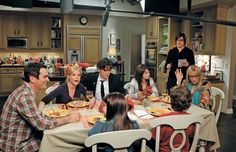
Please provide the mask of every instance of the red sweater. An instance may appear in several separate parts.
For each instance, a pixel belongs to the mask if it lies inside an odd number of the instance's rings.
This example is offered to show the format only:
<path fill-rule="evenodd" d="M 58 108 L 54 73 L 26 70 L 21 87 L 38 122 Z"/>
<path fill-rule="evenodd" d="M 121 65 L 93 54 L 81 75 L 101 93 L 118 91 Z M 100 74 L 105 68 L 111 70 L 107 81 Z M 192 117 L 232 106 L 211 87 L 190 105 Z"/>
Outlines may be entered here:
<path fill-rule="evenodd" d="M 160 138 L 160 146 L 159 148 L 161 152 L 170 152 L 171 150 L 169 144 L 170 138 L 173 133 L 174 129 L 171 127 L 167 125 L 163 125 L 162 127 L 161 125 Z M 185 132 L 187 136 L 187 137 L 193 137 L 195 130 L 195 125 L 190 125 L 186 130 Z M 174 147 L 178 147 L 181 143 L 182 141 L 182 137 L 179 133 L 174 139 Z M 191 144 L 190 146 L 189 138 L 188 138 L 187 138 L 184 146 L 181 151 L 182 152 L 188 152 L 190 148 Z M 166 116 L 177 115 L 190 114 L 186 112 L 171 112 L 166 114 L 165 114 L 160 117 Z M 155 139 L 156 135 L 156 129 L 152 129 L 152 138 Z"/>

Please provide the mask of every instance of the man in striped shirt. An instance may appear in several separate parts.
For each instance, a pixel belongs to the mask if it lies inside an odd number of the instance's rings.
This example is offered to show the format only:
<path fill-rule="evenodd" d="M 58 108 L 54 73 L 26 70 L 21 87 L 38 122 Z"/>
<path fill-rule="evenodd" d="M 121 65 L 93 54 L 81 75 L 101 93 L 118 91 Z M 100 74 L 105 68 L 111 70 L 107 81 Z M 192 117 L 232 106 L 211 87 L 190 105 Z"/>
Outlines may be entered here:
<path fill-rule="evenodd" d="M 37 110 L 37 106 L 35 100 L 35 93 L 41 90 L 46 89 L 48 80 L 48 72 L 46 66 L 39 63 L 29 63 L 24 70 L 25 81 L 23 85 L 14 90 L 9 96 L 4 106 L 3 111 L 1 115 L 0 124 L 1 135 L 0 140 L 0 151 L 18 151 L 29 152 L 38 151 L 39 149 L 41 139 L 40 134 L 43 130 L 52 128 L 68 123 L 72 122 L 79 121 L 80 115 L 76 112 L 71 113 L 71 115 L 61 118 L 47 118 L 41 115 Z"/>

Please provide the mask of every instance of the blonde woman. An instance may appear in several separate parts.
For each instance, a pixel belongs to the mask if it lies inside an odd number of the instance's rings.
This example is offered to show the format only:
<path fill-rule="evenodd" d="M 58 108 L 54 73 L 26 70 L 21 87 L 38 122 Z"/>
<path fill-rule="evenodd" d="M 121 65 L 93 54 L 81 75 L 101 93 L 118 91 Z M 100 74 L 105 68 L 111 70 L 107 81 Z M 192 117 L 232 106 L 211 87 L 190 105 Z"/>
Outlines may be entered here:
<path fill-rule="evenodd" d="M 211 84 L 205 80 L 203 78 L 203 74 L 200 68 L 195 65 L 191 65 L 187 70 L 186 75 L 186 82 L 184 82 L 190 91 L 192 95 L 192 103 L 201 107 L 206 108 L 204 109 L 209 109 L 209 107 L 210 91 Z M 175 73 L 176 75 L 177 81 L 177 85 L 179 85 L 183 77 L 181 70 L 177 69 Z"/>
<path fill-rule="evenodd" d="M 82 71 L 79 65 L 77 64 L 69 64 L 65 66 L 64 72 L 66 76 L 66 82 L 57 87 L 56 89 L 51 92 L 46 96 L 43 98 L 39 105 L 39 109 L 43 107 L 43 106 L 51 101 L 56 98 L 56 103 L 61 103 L 65 104 L 73 100 L 79 99 L 82 93 L 86 98 L 86 89 L 83 84 L 80 83 L 81 75 L 82 75 Z"/>

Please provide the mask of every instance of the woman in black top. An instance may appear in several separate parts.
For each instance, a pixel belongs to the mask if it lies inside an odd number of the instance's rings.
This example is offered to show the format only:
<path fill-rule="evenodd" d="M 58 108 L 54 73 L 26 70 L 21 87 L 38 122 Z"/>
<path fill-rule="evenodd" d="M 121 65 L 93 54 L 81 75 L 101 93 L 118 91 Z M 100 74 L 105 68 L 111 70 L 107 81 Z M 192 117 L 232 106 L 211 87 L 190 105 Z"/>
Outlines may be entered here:
<path fill-rule="evenodd" d="M 186 71 L 189 66 L 195 64 L 194 54 L 192 50 L 185 46 L 186 42 L 186 37 L 184 33 L 179 33 L 176 37 L 175 39 L 176 43 L 176 47 L 175 47 L 168 52 L 168 54 L 166 62 L 166 67 L 169 71 L 169 74 L 167 82 L 167 87 L 168 93 L 172 87 L 176 85 L 176 79 L 175 72 L 177 68 L 181 69 L 181 70 L 183 74 L 183 81 L 186 77 Z"/>
<path fill-rule="evenodd" d="M 79 65 L 77 64 L 69 64 L 65 66 L 64 72 L 66 76 L 66 82 L 62 84 L 59 85 L 56 89 L 51 92 L 46 96 L 45 96 L 39 104 L 38 108 L 39 110 L 43 108 L 45 104 L 47 104 L 51 101 L 56 98 L 56 103 L 61 103 L 65 104 L 69 102 L 74 100 L 78 100 L 82 93 L 86 98 L 86 91 L 87 91 L 83 84 L 80 83 L 81 75 L 82 75 L 82 71 Z"/>

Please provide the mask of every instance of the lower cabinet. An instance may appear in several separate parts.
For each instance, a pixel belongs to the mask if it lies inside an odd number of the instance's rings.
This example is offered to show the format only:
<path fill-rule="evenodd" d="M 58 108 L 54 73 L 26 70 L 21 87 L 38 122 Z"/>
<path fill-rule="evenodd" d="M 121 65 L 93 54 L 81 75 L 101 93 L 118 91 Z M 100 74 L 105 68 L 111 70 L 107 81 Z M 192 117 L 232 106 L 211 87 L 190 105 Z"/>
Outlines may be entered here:
<path fill-rule="evenodd" d="M 0 68 L 0 95 L 7 95 L 9 94 L 15 89 L 22 84 L 22 82 L 21 78 L 23 74 L 23 68 Z"/>

